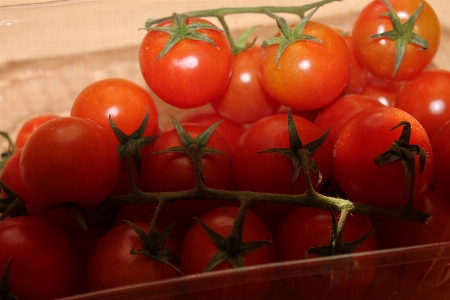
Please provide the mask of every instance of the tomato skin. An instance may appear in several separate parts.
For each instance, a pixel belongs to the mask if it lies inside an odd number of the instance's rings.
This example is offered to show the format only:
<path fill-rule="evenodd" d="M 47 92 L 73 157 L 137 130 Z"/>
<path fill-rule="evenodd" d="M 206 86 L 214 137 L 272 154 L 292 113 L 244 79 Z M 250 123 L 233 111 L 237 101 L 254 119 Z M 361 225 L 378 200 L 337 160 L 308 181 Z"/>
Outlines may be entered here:
<path fill-rule="evenodd" d="M 195 222 L 190 228 L 186 235 L 181 248 L 180 262 L 180 270 L 186 275 L 203 273 L 208 261 L 218 252 L 218 250 L 199 223 Z M 194 299 L 212 299 L 213 295 L 220 295 L 222 299 L 265 299 L 269 290 L 271 285 L 266 282 L 241 285 L 234 287 L 227 287 L 223 289 L 214 289 L 203 292 L 195 293 L 192 295 Z M 212 229 L 226 238 L 230 233 L 239 207 L 223 207 L 211 211 L 199 218 Z M 242 236 L 243 241 L 269 240 L 273 241 L 272 235 L 266 224 L 254 214 L 248 211 L 244 224 Z M 257 250 L 242 256 L 244 266 L 252 266 L 276 261 L 275 260 L 275 251 L 272 245 L 267 245 Z M 211 271 L 232 269 L 232 266 L 227 262 L 222 262 Z"/>
<path fill-rule="evenodd" d="M 187 155 L 179 153 L 165 153 L 154 155 L 150 155 L 157 151 L 181 145 L 177 132 L 172 128 L 161 134 L 156 141 L 146 147 L 142 155 L 142 177 L 143 189 L 148 192 L 175 191 L 179 191 L 191 189 L 195 187 L 195 177 L 192 163 Z M 205 185 L 212 188 L 227 190 L 233 190 L 235 185 L 232 170 L 228 158 L 223 155 L 217 154 L 209 154 L 202 157 L 202 161 Z M 213 148 L 223 151 L 231 158 L 232 153 L 229 145 L 219 133 L 214 132 L 208 141 L 207 146 Z M 195 138 L 209 127 L 191 123 L 182 124 L 186 131 L 194 138 Z"/>
<path fill-rule="evenodd" d="M 222 31 L 210 29 L 200 29 L 196 31 L 206 35 L 216 43 L 217 48 L 207 42 L 185 39 L 176 44 L 169 52 L 157 60 L 156 59 L 169 39 L 169 34 L 159 31 L 149 31 L 142 41 L 139 54 L 139 61 L 142 74 L 146 82 L 152 91 L 165 102 L 179 108 L 190 108 L 202 106 L 217 98 L 225 89 L 231 77 L 232 65 L 232 51 L 226 36 Z M 197 22 L 213 24 L 201 18 L 186 18 L 186 24 L 191 24 Z M 156 27 L 171 26 L 174 22 L 170 20 L 156 25 Z"/>
<path fill-rule="evenodd" d="M 329 211 L 303 207 L 297 207 L 286 217 L 281 225 L 275 242 L 278 261 L 286 261 L 302 259 L 307 259 L 306 254 L 308 248 L 328 245 L 331 233 L 331 216 Z M 375 276 L 375 270 L 371 268 L 354 271 L 327 273 L 296 278 L 289 279 L 288 282 L 292 289 L 297 292 L 301 299 L 360 299 L 361 296 L 371 284 Z M 357 216 L 349 215 L 346 221 L 343 233 L 344 242 L 349 242 L 357 239 L 369 232 L 373 228 L 367 216 Z M 355 251 L 358 252 L 369 251 L 378 249 L 376 237 L 372 236 Z M 310 255 L 311 259 L 316 256 Z"/>
<path fill-rule="evenodd" d="M 101 127 L 90 121 L 74 117 L 60 117 L 47 122 L 42 125 L 31 135 L 23 148 L 20 160 L 20 172 L 23 183 L 30 193 L 41 200 L 43 206 L 57 204 L 63 202 L 76 202 L 83 208 L 90 211 L 109 196 L 115 186 L 118 176 L 120 167 L 118 154 L 112 138 Z"/>
<path fill-rule="evenodd" d="M 343 191 L 352 201 L 384 206 L 398 206 L 407 204 L 409 192 L 405 193 L 405 175 L 403 166 L 400 161 L 395 161 L 380 168 L 375 162 L 374 159 L 389 149 L 392 143 L 400 138 L 402 128 L 390 129 L 403 121 L 408 121 L 411 125 L 411 132 L 410 144 L 416 144 L 422 147 L 427 154 L 424 170 L 421 175 L 419 168 L 419 159 L 416 155 L 416 173 L 415 198 L 427 190 L 431 182 L 434 165 L 433 155 L 429 138 L 421 124 L 409 114 L 397 108 L 383 106 L 366 109 L 355 115 L 346 122 L 339 133 L 334 145 L 332 159 L 333 168 L 336 179 Z"/>
<path fill-rule="evenodd" d="M 321 23 L 309 21 L 304 28 L 303 34 L 311 35 L 323 41 L 325 44 L 313 41 L 301 41 L 293 43 L 284 51 L 276 65 L 275 57 L 278 49 L 278 45 L 274 45 L 264 48 L 260 62 L 260 79 L 265 90 L 271 97 L 282 104 L 295 110 L 310 110 L 322 107 L 334 100 L 343 90 L 349 79 L 350 67 L 350 57 L 348 48 L 342 36 L 334 29 Z"/>
<path fill-rule="evenodd" d="M 16 148 L 20 148 L 23 147 L 26 141 L 33 131 L 42 124 L 48 121 L 58 117 L 60 117 L 56 115 L 41 115 L 34 117 L 27 120 L 21 127 L 18 133 L 16 138 L 15 143 Z"/>
<path fill-rule="evenodd" d="M 330 126 L 330 131 L 327 138 L 330 144 L 333 145 L 336 139 L 338 132 L 348 119 L 357 113 L 369 107 L 382 107 L 381 103 L 372 98 L 358 94 L 347 94 L 349 95 L 344 95 L 338 98 L 320 110 L 314 121 L 315 124 L 325 132 Z"/>
<path fill-rule="evenodd" d="M 121 223 L 100 237 L 92 250 L 88 264 L 87 281 L 89 290 L 93 291 L 133 284 L 178 277 L 179 273 L 175 269 L 145 255 L 133 255 L 129 253 L 133 247 L 137 250 L 141 249 L 142 245 L 138 236 L 134 230 L 126 223 Z M 165 246 L 177 256 L 179 251 L 178 247 L 169 235 Z M 148 232 L 150 227 L 150 223 L 136 222 L 135 224 L 146 232 Z"/>
<path fill-rule="evenodd" d="M 448 183 L 450 182 L 450 159 L 448 154 L 450 153 L 450 142 L 448 137 L 450 136 L 450 121 L 448 121 L 439 129 L 436 132 L 431 140 L 431 145 L 433 150 L 433 154 L 435 162 L 434 174 L 433 178 L 432 185 L 436 190 L 440 190 L 448 197 L 450 197 L 450 188 Z"/>
<path fill-rule="evenodd" d="M 7 219 L 0 221 L 0 241 L 1 245 L 0 258 L 0 270 L 3 270 L 7 262 L 11 257 L 11 265 L 9 282 L 12 293 L 20 299 L 34 299 L 41 300 L 53 299 L 68 296 L 74 292 L 75 284 L 75 254 L 71 244 L 67 236 L 55 226 L 44 220 L 35 217 L 27 216 L 21 216 Z"/>
<path fill-rule="evenodd" d="M 355 42 L 355 52 L 359 60 L 367 69 L 371 73 L 377 77 L 386 79 L 399 80 L 407 80 L 416 76 L 424 70 L 432 60 L 438 49 L 440 41 L 440 24 L 437 16 L 432 7 L 426 2 L 419 16 L 414 25 L 413 32 L 419 35 L 428 42 L 428 48 L 421 51 L 421 47 L 410 43 L 407 45 L 404 57 L 396 74 L 393 77 L 396 48 L 394 40 L 388 39 L 376 39 L 370 37 L 376 34 L 389 31 L 393 28 L 392 23 L 388 17 L 383 15 L 389 10 L 381 0 L 376 0 L 370 2 L 359 14 L 353 26 L 352 34 Z M 389 2 L 397 13 L 403 25 L 425 0 L 389 0 Z"/>
<path fill-rule="evenodd" d="M 350 70 L 349 79 L 344 89 L 341 94 L 359 94 L 363 91 L 368 79 L 368 73 L 365 67 L 361 64 L 356 56 L 354 48 L 354 43 L 352 35 L 349 33 L 344 34 L 341 32 L 349 50 L 350 60 Z"/>
<path fill-rule="evenodd" d="M 446 70 L 433 70 L 431 71 L 426 71 L 418 75 L 406 83 L 402 90 L 398 94 L 396 98 L 395 107 L 406 111 L 419 121 L 423 126 L 431 139 L 437 130 L 450 119 L 450 95 L 448 91 L 450 84 L 450 72 Z"/>
<path fill-rule="evenodd" d="M 276 112 L 281 104 L 270 98 L 261 85 L 259 77 L 259 62 L 261 54 L 263 50 L 260 46 L 252 46 L 252 47 L 234 56 L 233 61 L 232 77 L 225 92 L 219 97 L 211 102 L 212 106 L 220 115 L 226 119 L 239 124 L 245 124 L 252 123 L 263 117 L 270 115 Z"/>
<path fill-rule="evenodd" d="M 158 113 L 156 105 L 149 93 L 142 87 L 135 83 L 126 79 L 118 78 L 109 78 L 92 83 L 84 88 L 77 96 L 72 105 L 70 115 L 92 121 L 105 129 L 114 140 L 117 145 L 120 144 L 111 127 L 109 117 L 111 115 L 113 121 L 121 131 L 128 135 L 137 130 L 141 124 L 147 112 L 149 116 L 147 125 L 145 130 L 143 136 L 148 137 L 154 136 L 159 132 L 158 121 Z"/>
<path fill-rule="evenodd" d="M 372 75 L 369 75 L 366 85 L 361 93 L 362 95 L 374 98 L 379 102 L 386 106 L 393 107 L 395 106 L 397 95 L 403 87 L 406 81 L 396 81 L 388 80 L 377 78 Z"/>

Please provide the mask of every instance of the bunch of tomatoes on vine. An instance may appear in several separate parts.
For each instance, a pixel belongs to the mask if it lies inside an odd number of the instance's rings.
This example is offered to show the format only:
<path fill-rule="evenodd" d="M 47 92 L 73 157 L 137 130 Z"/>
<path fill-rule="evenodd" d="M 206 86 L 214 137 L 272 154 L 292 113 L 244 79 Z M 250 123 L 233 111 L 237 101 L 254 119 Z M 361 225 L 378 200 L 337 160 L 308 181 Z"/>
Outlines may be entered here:
<path fill-rule="evenodd" d="M 5 132 L 10 145 L 2 160 L 0 241 L 1 299 L 47 299 L 206 272 L 278 262 L 398 247 L 450 241 L 450 225 L 446 220 L 450 214 L 450 143 L 448 137 L 450 133 L 450 72 L 433 66 L 432 61 L 439 47 L 441 28 L 433 8 L 424 0 L 373 0 L 361 11 L 349 33 L 314 20 L 314 12 L 333 0 L 325 0 L 303 6 L 224 8 L 189 12 L 147 21 L 138 59 L 143 78 L 151 91 L 125 78 L 105 78 L 84 88 L 75 98 L 69 116 L 43 115 L 27 120 L 14 142 Z M 292 294 L 307 299 L 358 299 L 370 291 L 377 271 L 361 270 L 351 274 L 320 276 L 289 281 L 287 285 Z M 235 39 L 225 19 L 228 14 L 254 13 L 274 20 L 280 32 L 258 44 L 252 38 L 256 27 L 252 27 Z M 244 288 L 223 288 L 221 299 L 267 299 L 271 292 L 271 283 L 247 283 Z M 174 107 L 185 109 L 202 108 L 180 119 L 171 116 L 173 127 L 161 128 L 155 96 Z M 279 13 L 299 15 L 299 21 L 291 25 Z M 206 290 L 190 295 L 195 299 L 211 299 L 212 295 Z M 219 25 L 209 21 L 210 16 L 217 18 Z"/>

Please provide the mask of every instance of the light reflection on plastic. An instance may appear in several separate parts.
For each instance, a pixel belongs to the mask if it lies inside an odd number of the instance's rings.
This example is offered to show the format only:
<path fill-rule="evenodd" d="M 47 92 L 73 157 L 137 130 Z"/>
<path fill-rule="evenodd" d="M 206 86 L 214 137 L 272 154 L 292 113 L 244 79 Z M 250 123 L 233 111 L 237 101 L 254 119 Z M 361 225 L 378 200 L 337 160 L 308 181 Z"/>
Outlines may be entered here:
<path fill-rule="evenodd" d="M 445 102 L 441 99 L 436 99 L 438 100 L 434 100 L 429 104 L 429 108 L 430 112 L 436 115 L 440 114 L 444 111 L 445 107 Z"/>
<path fill-rule="evenodd" d="M 303 70 L 307 70 L 310 69 L 311 65 L 311 62 L 308 60 L 304 60 L 299 63 L 299 68 Z"/>
<path fill-rule="evenodd" d="M 192 69 L 198 66 L 198 61 L 196 57 L 194 56 L 189 56 L 187 57 L 182 59 L 174 62 L 176 65 L 184 69 Z"/>
<path fill-rule="evenodd" d="M 242 73 L 240 76 L 240 81 L 246 83 L 251 81 L 251 74 L 247 73 Z"/>

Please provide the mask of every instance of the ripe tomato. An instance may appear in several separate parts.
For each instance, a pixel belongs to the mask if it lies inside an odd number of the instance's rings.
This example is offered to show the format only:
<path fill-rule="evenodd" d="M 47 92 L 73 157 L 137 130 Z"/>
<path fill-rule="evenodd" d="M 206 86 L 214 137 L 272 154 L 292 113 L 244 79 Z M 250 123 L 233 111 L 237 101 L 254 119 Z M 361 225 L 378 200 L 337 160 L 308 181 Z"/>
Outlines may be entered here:
<path fill-rule="evenodd" d="M 424 4 L 420 14 L 412 26 L 412 32 L 423 38 L 428 44 L 426 51 L 421 46 L 408 42 L 402 59 L 398 69 L 394 75 L 394 70 L 396 55 L 396 42 L 388 38 L 373 38 L 372 36 L 393 30 L 393 24 L 390 18 L 386 15 L 389 11 L 387 6 L 380 0 L 376 0 L 369 3 L 359 14 L 353 26 L 352 34 L 355 44 L 355 52 L 359 60 L 367 69 L 371 73 L 377 77 L 381 78 L 397 80 L 407 80 L 412 78 L 422 72 L 432 60 L 437 52 L 440 41 L 440 24 L 437 16 L 433 9 L 428 3 L 423 0 L 388 0 L 398 17 L 400 23 L 405 24 L 419 7 Z M 400 40 L 397 44 L 401 44 Z"/>
<path fill-rule="evenodd" d="M 176 107 L 183 108 L 190 108 L 202 106 L 210 102 L 224 92 L 231 77 L 232 67 L 232 50 L 224 32 L 218 29 L 200 28 L 194 32 L 205 35 L 213 41 L 217 47 L 207 42 L 193 39 L 184 39 L 175 44 L 166 54 L 159 58 L 157 58 L 170 38 L 168 33 L 156 30 L 150 30 L 142 41 L 139 54 L 139 61 L 142 74 L 146 82 L 152 91 L 164 101 Z M 182 26 L 187 26 L 200 23 L 212 25 L 209 21 L 198 18 L 187 18 Z M 170 27 L 174 25 L 173 19 L 156 25 L 156 27 Z"/>
<path fill-rule="evenodd" d="M 338 135 L 334 145 L 332 161 L 334 173 L 337 181 L 345 194 L 353 201 L 375 205 L 390 206 L 400 206 L 406 204 L 409 196 L 409 191 L 405 189 L 405 171 L 402 163 L 398 160 L 381 167 L 376 164 L 374 160 L 383 153 L 389 150 L 393 142 L 399 139 L 402 132 L 402 127 L 390 130 L 402 121 L 408 121 L 411 126 L 410 144 L 418 145 L 423 148 L 427 155 L 423 172 L 419 171 L 419 156 L 415 157 L 416 166 L 415 198 L 428 189 L 433 175 L 434 160 L 429 138 L 421 124 L 409 114 L 397 108 L 383 106 L 365 109 L 348 120 L 343 126 Z"/>
<path fill-rule="evenodd" d="M 119 129 L 126 134 L 129 135 L 138 129 L 147 113 L 148 113 L 148 122 L 145 130 L 143 134 L 144 137 L 150 137 L 159 133 L 158 120 L 158 113 L 156 105 L 148 92 L 136 83 L 125 79 L 117 78 L 109 78 L 92 83 L 80 92 L 72 104 L 70 115 L 89 120 L 99 125 L 112 136 L 117 145 L 120 144 L 111 127 L 109 118 L 110 116 Z"/>
<path fill-rule="evenodd" d="M 210 260 L 219 250 L 210 239 L 201 225 L 197 222 L 192 225 L 186 235 L 181 248 L 180 263 L 180 270 L 186 275 L 202 273 Z M 262 283 L 248 284 L 226 287 L 222 289 L 214 289 L 203 292 L 193 293 L 194 299 L 212 299 L 214 295 L 220 295 L 222 299 L 265 299 L 269 290 L 271 285 L 264 282 Z M 199 219 L 217 233 L 225 237 L 229 235 L 233 226 L 238 209 L 237 207 L 223 207 L 211 211 L 207 213 Z M 245 221 L 242 234 L 242 240 L 248 242 L 252 241 L 269 240 L 274 241 L 270 231 L 264 222 L 251 212 L 248 212 Z M 274 248 L 270 245 L 266 245 L 253 252 L 241 256 L 244 266 L 252 266 L 267 263 L 275 262 L 275 253 Z M 233 268 L 229 262 L 221 262 L 212 270 L 225 270 Z"/>
<path fill-rule="evenodd" d="M 23 147 L 26 141 L 33 131 L 42 124 L 50 120 L 59 117 L 56 115 L 40 115 L 38 116 L 37 116 L 27 120 L 21 127 L 17 135 L 15 143 L 16 148 L 20 148 Z"/>
<path fill-rule="evenodd" d="M 327 246 L 329 244 L 332 230 L 332 224 L 330 211 L 302 207 L 298 207 L 293 210 L 285 219 L 281 225 L 276 238 L 276 245 L 277 257 L 279 261 L 288 261 L 308 258 L 306 257 L 307 250 L 313 247 Z M 370 269 L 350 270 L 338 272 L 326 272 L 319 274 L 287 280 L 292 289 L 297 292 L 301 299 L 361 299 L 362 295 L 370 285 L 374 278 L 376 270 Z M 372 226 L 369 220 L 366 216 L 357 216 L 349 215 L 345 222 L 343 233 L 343 242 L 350 242 L 360 238 L 372 230 Z M 378 249 L 376 238 L 372 234 L 355 252 L 369 251 Z M 357 262 L 348 261 L 351 263 L 357 264 Z M 315 255 L 311 255 L 308 257 L 315 257 Z"/>
<path fill-rule="evenodd" d="M 330 126 L 330 131 L 327 138 L 330 144 L 333 145 L 336 139 L 336 137 L 341 128 L 350 117 L 363 110 L 370 107 L 382 107 L 381 103 L 372 98 L 358 94 L 348 94 L 340 97 L 321 109 L 314 121 L 315 124 L 325 132 Z"/>
<path fill-rule="evenodd" d="M 211 102 L 212 106 L 223 118 L 239 124 L 243 124 L 252 123 L 265 116 L 275 113 L 281 105 L 271 98 L 270 98 L 261 85 L 259 77 L 259 62 L 261 54 L 263 50 L 260 46 L 252 46 L 252 47 L 234 56 L 232 74 L 231 80 L 225 92 L 219 97 Z"/>
<path fill-rule="evenodd" d="M 450 153 L 450 142 L 449 138 L 450 134 L 450 121 L 448 121 L 439 129 L 436 132 L 431 140 L 431 144 L 433 152 L 435 163 L 434 174 L 432 184 L 434 188 L 443 192 L 448 197 L 450 197 L 450 188 L 449 184 L 450 180 L 450 159 L 448 154 Z"/>
<path fill-rule="evenodd" d="M 365 67 L 361 64 L 356 56 L 354 49 L 354 42 L 351 33 L 343 33 L 341 32 L 349 50 L 350 60 L 350 72 L 349 79 L 342 93 L 343 94 L 359 94 L 363 91 L 368 79 L 368 73 Z"/>
<path fill-rule="evenodd" d="M 303 30 L 303 34 L 314 36 L 325 43 L 308 40 L 301 40 L 289 45 L 282 54 L 277 65 L 276 56 L 279 46 L 273 45 L 264 48 L 260 62 L 260 79 L 264 88 L 271 97 L 282 104 L 295 110 L 309 110 L 322 107 L 334 100 L 343 90 L 349 78 L 350 66 L 350 57 L 348 48 L 342 36 L 333 28 L 321 23 L 309 21 Z"/>
<path fill-rule="evenodd" d="M 0 273 L 5 267 L 8 261 L 11 257 L 10 274 L 9 282 L 12 293 L 19 299 L 36 299 L 41 300 L 53 299 L 68 296 L 74 292 L 76 268 L 75 261 L 75 254 L 71 244 L 67 236 L 55 226 L 48 222 L 39 218 L 29 216 L 11 217 L 0 221 L 0 242 L 1 246 L 0 257 Z"/>
<path fill-rule="evenodd" d="M 108 197 L 114 188 L 119 174 L 119 160 L 117 151 L 112 138 L 107 133 L 104 129 L 92 122 L 84 119 L 73 117 L 60 117 L 47 122 L 40 126 L 29 138 L 23 149 L 20 160 L 20 172 L 23 183 L 30 193 L 41 200 L 44 205 L 52 205 L 64 202 L 75 202 L 88 211 L 93 210 L 97 205 Z"/>
<path fill-rule="evenodd" d="M 231 149 L 234 150 L 238 142 L 240 137 L 245 130 L 246 127 L 242 124 L 238 124 L 223 118 L 218 113 L 214 112 L 204 111 L 192 113 L 180 119 L 180 123 L 195 123 L 209 127 L 217 122 L 221 121 L 220 125 L 216 129 L 215 131 L 221 134 L 228 143 Z"/>
<path fill-rule="evenodd" d="M 386 106 L 394 107 L 397 95 L 403 87 L 406 81 L 395 81 L 382 79 L 374 77 L 373 75 L 369 75 L 367 82 L 361 94 L 365 96 L 371 97 L 375 99 L 379 102 Z"/>
<path fill-rule="evenodd" d="M 430 140 L 440 127 L 450 119 L 450 96 L 448 89 L 450 82 L 450 71 L 444 70 L 432 70 L 424 72 L 407 82 L 402 90 L 398 93 L 395 104 L 396 107 L 409 113 L 420 122 L 427 132 Z"/>
<path fill-rule="evenodd" d="M 142 248 L 142 244 L 136 232 L 127 223 L 121 223 L 100 237 L 91 252 L 88 264 L 87 281 L 89 290 L 93 291 L 133 284 L 160 280 L 178 277 L 180 273 L 175 269 L 166 265 L 158 260 L 145 255 L 136 255 L 130 254 L 130 250 L 134 249 L 136 251 Z M 178 246 L 169 236 L 164 246 L 177 256 L 179 251 Z M 135 225 L 148 233 L 150 227 L 149 223 L 136 222 Z M 170 263 L 176 264 L 174 261 Z"/>

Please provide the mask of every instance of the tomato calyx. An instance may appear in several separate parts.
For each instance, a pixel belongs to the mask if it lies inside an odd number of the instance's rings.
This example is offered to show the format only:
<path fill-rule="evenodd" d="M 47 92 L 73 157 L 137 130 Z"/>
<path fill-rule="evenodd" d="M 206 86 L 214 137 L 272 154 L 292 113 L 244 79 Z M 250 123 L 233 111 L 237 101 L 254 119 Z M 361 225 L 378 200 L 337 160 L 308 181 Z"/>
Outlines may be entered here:
<path fill-rule="evenodd" d="M 242 256 L 253 252 L 267 245 L 271 245 L 273 241 L 267 240 L 251 241 L 247 242 L 242 240 L 242 233 L 246 215 L 248 211 L 248 203 L 242 202 L 237 214 L 231 231 L 227 238 L 219 234 L 212 229 L 201 220 L 197 218 L 193 218 L 201 225 L 205 232 L 214 244 L 219 250 L 211 259 L 205 267 L 204 272 L 210 271 L 221 263 L 226 261 L 234 268 L 244 267 Z"/>
<path fill-rule="evenodd" d="M 0 167 L 0 173 L 3 168 L 4 165 L 9 158 L 15 151 L 16 150 L 14 142 L 12 140 L 7 132 L 1 131 L 0 132 L 0 136 L 6 139 L 8 143 L 8 146 L 6 151 L 2 153 L 1 152 Z"/>
<path fill-rule="evenodd" d="M 152 153 L 150 155 L 155 155 L 165 153 L 181 153 L 187 155 L 191 160 L 193 164 L 196 181 L 196 185 L 198 189 L 202 189 L 205 183 L 202 166 L 202 157 L 205 155 L 216 154 L 225 156 L 231 164 L 231 159 L 226 153 L 220 150 L 209 147 L 206 145 L 214 131 L 219 126 L 222 121 L 218 121 L 209 127 L 195 138 L 192 137 L 176 119 L 172 117 L 172 122 L 180 140 L 181 146 L 177 146 Z"/>
<path fill-rule="evenodd" d="M 394 141 L 388 150 L 375 158 L 375 163 L 381 167 L 395 161 L 399 160 L 403 165 L 405 172 L 405 188 L 404 193 L 405 195 L 409 186 L 410 192 L 407 206 L 413 207 L 412 206 L 416 173 L 416 165 L 415 156 L 419 155 L 419 167 L 421 174 L 425 166 L 427 155 L 426 151 L 418 145 L 409 143 L 411 135 L 411 126 L 409 122 L 405 121 L 401 121 L 401 122 L 389 130 L 393 130 L 403 125 L 401 134 L 399 139 Z"/>
<path fill-rule="evenodd" d="M 322 257 L 341 254 L 349 254 L 353 253 L 368 239 L 375 233 L 375 226 L 368 232 L 359 238 L 349 242 L 343 242 L 343 233 L 345 222 L 350 211 L 348 210 L 342 210 L 340 216 L 339 221 L 336 221 L 336 217 L 332 211 L 330 211 L 331 215 L 332 225 L 332 230 L 329 243 L 328 245 L 309 248 L 306 253 L 306 257 L 312 254 Z"/>
<path fill-rule="evenodd" d="M 291 111 L 289 109 L 288 114 L 288 127 L 290 146 L 289 148 L 272 148 L 260 151 L 257 153 L 274 153 L 286 156 L 291 159 L 294 167 L 294 172 L 292 180 L 289 186 L 289 188 L 293 185 L 298 178 L 301 170 L 303 169 L 305 174 L 305 178 L 307 181 L 307 187 L 309 191 L 313 190 L 309 173 L 310 170 L 319 176 L 317 184 L 321 183 L 322 177 L 320 170 L 312 157 L 325 141 L 329 133 L 330 129 L 327 130 L 322 136 L 315 140 L 304 145 L 303 144 L 298 134 Z"/>
<path fill-rule="evenodd" d="M 387 16 L 391 21 L 393 26 L 393 30 L 377 34 L 370 36 L 375 39 L 380 39 L 387 38 L 393 40 L 396 44 L 396 49 L 395 62 L 394 69 L 392 77 L 396 77 L 395 76 L 398 70 L 402 61 L 406 50 L 406 46 L 410 43 L 421 47 L 421 50 L 426 50 L 428 47 L 428 42 L 418 35 L 413 32 L 414 24 L 419 16 L 422 9 L 425 3 L 422 3 L 419 7 L 413 14 L 406 22 L 402 24 L 399 17 L 391 5 L 387 0 L 381 0 L 385 4 L 389 11 L 380 15 L 383 16 Z"/>
<path fill-rule="evenodd" d="M 155 259 L 168 266 L 176 270 L 181 274 L 183 273 L 170 261 L 179 262 L 179 260 L 175 254 L 170 251 L 169 249 L 165 248 L 165 244 L 170 234 L 173 230 L 176 224 L 174 223 L 165 228 L 159 233 L 156 230 L 152 225 L 148 234 L 143 230 L 130 221 L 124 220 L 137 234 L 142 244 L 142 248 L 135 250 L 134 245 L 130 251 L 130 255 L 144 255 L 152 259 Z"/>
<path fill-rule="evenodd" d="M 9 278 L 11 262 L 12 258 L 9 258 L 0 278 L 0 299 L 5 300 L 18 300 L 18 298 L 11 292 L 9 284 Z"/>
<path fill-rule="evenodd" d="M 274 45 L 280 45 L 276 54 L 276 63 L 277 67 L 280 58 L 284 51 L 292 44 L 299 41 L 305 40 L 325 44 L 323 41 L 316 37 L 309 35 L 303 34 L 303 31 L 307 23 L 315 12 L 317 11 L 319 7 L 317 7 L 310 12 L 310 13 L 300 20 L 292 30 L 289 25 L 288 26 L 286 19 L 285 19 L 274 14 L 269 11 L 266 12 L 267 15 L 275 19 L 280 32 L 280 36 L 267 39 L 262 43 L 261 47 L 265 48 Z"/>
<path fill-rule="evenodd" d="M 203 29 L 208 29 L 222 31 L 221 29 L 216 26 L 207 23 L 197 22 L 189 24 L 186 24 L 187 15 L 174 13 L 172 16 L 173 25 L 169 27 L 150 27 L 146 29 L 149 31 L 161 31 L 165 32 L 171 36 L 168 41 L 162 50 L 156 58 L 155 61 L 159 60 L 163 56 L 168 52 L 179 42 L 185 39 L 197 40 L 208 43 L 217 48 L 218 47 L 213 40 L 206 35 L 199 32 L 196 30 Z"/>
<path fill-rule="evenodd" d="M 138 173 L 140 173 L 141 167 L 141 162 L 140 149 L 156 140 L 157 137 L 143 137 L 148 122 L 149 116 L 149 112 L 148 108 L 145 115 L 140 125 L 134 132 L 129 135 L 126 134 L 119 129 L 112 119 L 110 114 L 109 117 L 110 125 L 115 135 L 120 143 L 117 150 L 118 150 L 119 160 L 126 156 L 132 159 L 136 166 Z"/>

